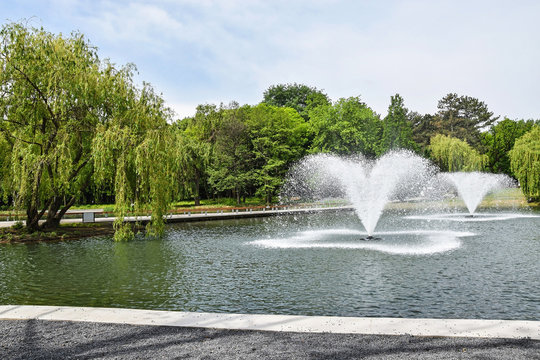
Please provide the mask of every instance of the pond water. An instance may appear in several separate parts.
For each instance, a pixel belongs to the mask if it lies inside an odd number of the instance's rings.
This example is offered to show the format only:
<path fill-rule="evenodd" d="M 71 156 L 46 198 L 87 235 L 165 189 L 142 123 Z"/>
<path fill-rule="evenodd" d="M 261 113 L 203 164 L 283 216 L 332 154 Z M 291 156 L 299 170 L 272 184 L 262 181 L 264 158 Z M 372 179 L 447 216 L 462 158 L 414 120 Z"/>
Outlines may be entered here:
<path fill-rule="evenodd" d="M 110 238 L 98 237 L 68 242 L 0 245 L 0 304 L 23 304 L 115 307 L 209 312 L 431 318 L 470 318 L 540 320 L 540 216 L 502 213 L 480 214 L 484 221 L 455 216 L 420 216 L 406 217 L 396 212 L 386 212 L 374 233 L 380 240 L 361 240 L 366 234 L 359 220 L 351 211 L 331 213 L 168 225 L 165 238 L 152 240 L 141 237 L 126 243 L 115 243 Z"/>

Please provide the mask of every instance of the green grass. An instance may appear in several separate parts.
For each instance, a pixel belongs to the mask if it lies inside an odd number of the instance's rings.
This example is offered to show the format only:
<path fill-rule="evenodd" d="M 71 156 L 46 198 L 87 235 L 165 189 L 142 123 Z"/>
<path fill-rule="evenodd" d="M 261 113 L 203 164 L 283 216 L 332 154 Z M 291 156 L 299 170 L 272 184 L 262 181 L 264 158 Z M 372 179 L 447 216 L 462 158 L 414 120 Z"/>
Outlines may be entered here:
<path fill-rule="evenodd" d="M 114 210 L 114 204 L 92 204 L 90 205 L 75 205 L 70 208 L 70 210 L 84 210 L 97 209 L 101 209 L 105 212 L 113 212 Z"/>
<path fill-rule="evenodd" d="M 230 198 L 206 199 L 201 200 L 201 207 L 210 208 L 232 207 L 241 206 L 262 206 L 267 205 L 263 199 L 256 197 L 250 197 L 246 198 L 245 202 L 241 202 L 241 204 L 236 204 L 236 199 Z M 184 201 L 174 202 L 172 205 L 173 208 L 193 208 L 195 207 L 193 199 L 192 200 Z M 273 200 L 275 204 L 278 202 L 277 198 Z"/>

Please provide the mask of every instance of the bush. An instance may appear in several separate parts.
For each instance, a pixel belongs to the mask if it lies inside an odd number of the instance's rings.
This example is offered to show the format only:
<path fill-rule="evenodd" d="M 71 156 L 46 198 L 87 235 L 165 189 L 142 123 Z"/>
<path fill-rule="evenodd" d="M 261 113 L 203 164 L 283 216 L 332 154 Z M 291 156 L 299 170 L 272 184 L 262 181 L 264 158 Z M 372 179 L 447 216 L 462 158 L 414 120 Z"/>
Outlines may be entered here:
<path fill-rule="evenodd" d="M 12 229 L 17 230 L 22 230 L 24 227 L 24 223 L 21 221 L 17 221 L 16 223 L 12 225 Z"/>

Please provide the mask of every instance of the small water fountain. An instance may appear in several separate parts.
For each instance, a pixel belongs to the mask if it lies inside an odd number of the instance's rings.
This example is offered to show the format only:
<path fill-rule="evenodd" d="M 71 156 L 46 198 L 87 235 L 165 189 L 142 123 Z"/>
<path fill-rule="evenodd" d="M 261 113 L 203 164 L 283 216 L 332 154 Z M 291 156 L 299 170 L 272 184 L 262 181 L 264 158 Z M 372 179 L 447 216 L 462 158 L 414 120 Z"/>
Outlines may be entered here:
<path fill-rule="evenodd" d="M 374 231 L 386 204 L 392 199 L 418 195 L 432 173 L 432 167 L 428 161 L 409 151 L 400 150 L 390 152 L 375 161 L 370 161 L 362 157 L 350 157 L 346 158 L 327 154 L 319 154 L 307 157 L 293 168 L 286 183 L 284 194 L 290 198 L 299 197 L 315 199 L 336 196 L 345 197 L 352 205 L 367 233 L 366 240 L 375 240 Z"/>
<path fill-rule="evenodd" d="M 455 189 L 467 208 L 468 213 L 451 213 L 420 215 L 407 216 L 408 219 L 435 220 L 467 222 L 476 222 L 485 221 L 504 220 L 527 217 L 535 217 L 531 214 L 514 213 L 480 213 L 476 212 L 478 207 L 487 194 L 491 193 L 504 188 L 515 186 L 515 181 L 507 175 L 478 172 L 455 172 L 451 173 L 440 173 L 437 177 L 440 188 L 437 190 L 442 193 L 447 192 L 451 189 Z"/>
<path fill-rule="evenodd" d="M 443 178 L 454 185 L 459 195 L 464 202 L 468 210 L 471 217 L 473 217 L 478 206 L 488 193 L 501 188 L 510 186 L 512 183 L 512 179 L 505 175 L 501 174 L 494 174 L 478 172 L 456 172 L 452 173 L 446 173 L 440 174 Z"/>

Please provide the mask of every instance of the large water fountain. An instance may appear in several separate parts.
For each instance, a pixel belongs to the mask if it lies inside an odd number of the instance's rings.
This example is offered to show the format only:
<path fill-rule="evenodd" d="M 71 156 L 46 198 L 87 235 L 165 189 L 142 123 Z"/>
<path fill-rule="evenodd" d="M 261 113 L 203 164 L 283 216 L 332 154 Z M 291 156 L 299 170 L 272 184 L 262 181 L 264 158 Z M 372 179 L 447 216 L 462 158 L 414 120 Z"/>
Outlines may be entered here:
<path fill-rule="evenodd" d="M 344 196 L 353 206 L 368 235 L 367 240 L 372 238 L 377 224 L 386 204 L 394 198 L 400 198 L 418 196 L 433 174 L 433 167 L 424 159 L 409 151 L 402 150 L 389 152 L 374 162 L 361 157 L 346 158 L 325 154 L 319 154 L 307 157 L 293 168 L 286 184 L 284 194 L 291 198 L 299 197 L 308 198 L 322 198 L 336 196 Z"/>

